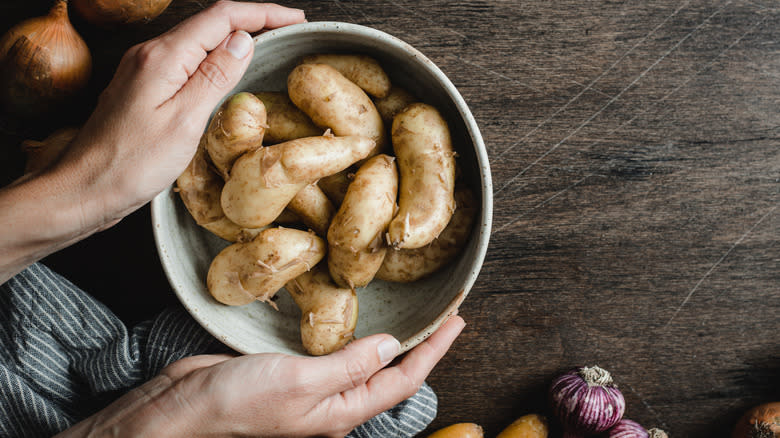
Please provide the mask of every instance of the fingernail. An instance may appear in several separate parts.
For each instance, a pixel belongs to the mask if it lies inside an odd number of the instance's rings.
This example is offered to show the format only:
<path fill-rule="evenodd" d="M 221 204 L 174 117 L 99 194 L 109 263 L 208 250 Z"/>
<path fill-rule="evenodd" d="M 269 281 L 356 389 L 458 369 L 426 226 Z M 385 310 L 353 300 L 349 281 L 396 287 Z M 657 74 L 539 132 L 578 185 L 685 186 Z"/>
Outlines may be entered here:
<path fill-rule="evenodd" d="M 250 51 L 252 44 L 252 37 L 246 32 L 241 30 L 234 32 L 227 44 L 226 48 L 235 59 L 243 59 Z"/>
<path fill-rule="evenodd" d="M 401 346 L 399 341 L 395 338 L 391 338 L 383 341 L 377 346 L 377 349 L 381 364 L 388 363 L 399 354 Z"/>

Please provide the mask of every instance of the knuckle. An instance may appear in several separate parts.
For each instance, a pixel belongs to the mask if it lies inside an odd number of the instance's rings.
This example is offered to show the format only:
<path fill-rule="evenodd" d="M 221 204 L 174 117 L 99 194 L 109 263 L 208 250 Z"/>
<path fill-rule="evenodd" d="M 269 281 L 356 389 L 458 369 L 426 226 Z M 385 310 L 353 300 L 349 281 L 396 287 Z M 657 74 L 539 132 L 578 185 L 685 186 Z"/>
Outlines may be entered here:
<path fill-rule="evenodd" d="M 232 5 L 230 4 L 233 2 L 226 0 L 218 0 L 217 2 L 213 4 L 211 8 L 215 13 L 220 14 L 225 14 L 230 9 Z"/>
<path fill-rule="evenodd" d="M 134 59 L 135 67 L 139 70 L 146 70 L 159 64 L 161 57 L 161 44 L 155 40 L 151 40 L 144 43 L 139 44 L 133 52 L 132 57 Z"/>
<path fill-rule="evenodd" d="M 358 360 L 348 360 L 345 365 L 345 369 L 347 378 L 353 387 L 357 387 L 361 385 L 368 379 L 369 375 L 368 371 L 365 364 Z"/>
<path fill-rule="evenodd" d="M 219 89 L 222 89 L 227 87 L 229 83 L 228 77 L 220 66 L 206 58 L 199 66 L 199 70 L 204 77 L 215 87 Z"/>

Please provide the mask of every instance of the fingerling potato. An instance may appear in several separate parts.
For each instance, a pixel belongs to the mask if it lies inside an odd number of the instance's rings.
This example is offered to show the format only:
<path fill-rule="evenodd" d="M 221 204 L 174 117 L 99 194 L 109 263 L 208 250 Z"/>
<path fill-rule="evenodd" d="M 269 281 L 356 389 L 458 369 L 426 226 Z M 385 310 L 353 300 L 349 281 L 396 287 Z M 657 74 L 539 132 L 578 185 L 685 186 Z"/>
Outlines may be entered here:
<path fill-rule="evenodd" d="M 329 226 L 336 211 L 334 205 L 316 183 L 312 183 L 307 185 L 296 194 L 286 208 L 300 218 L 303 223 L 314 231 L 320 236 L 325 237 Z"/>
<path fill-rule="evenodd" d="M 412 249 L 422 247 L 432 242 L 447 225 L 454 209 L 455 160 L 448 124 L 434 107 L 423 103 L 415 103 L 408 106 L 394 118 L 392 129 L 392 141 L 400 173 L 399 209 L 389 226 L 388 235 L 392 246 L 397 249 Z"/>
<path fill-rule="evenodd" d="M 528 414 L 519 418 L 500 432 L 496 438 L 547 438 L 549 432 L 546 418 L 538 414 Z"/>
<path fill-rule="evenodd" d="M 262 230 L 262 228 L 244 228 L 231 221 L 225 216 L 220 203 L 220 198 L 224 182 L 210 163 L 204 144 L 205 139 L 202 139 L 191 162 L 177 180 L 177 189 L 185 206 L 197 224 L 225 240 L 232 242 L 250 240 Z"/>
<path fill-rule="evenodd" d="M 321 135 L 323 130 L 315 125 L 310 118 L 293 104 L 285 93 L 279 92 L 258 92 L 254 93 L 265 105 L 267 116 L 267 128 L 263 140 L 266 145 L 279 143 L 299 138 Z"/>
<path fill-rule="evenodd" d="M 457 423 L 435 431 L 433 434 L 428 436 L 428 438 L 483 438 L 483 431 L 482 427 L 474 423 Z"/>
<path fill-rule="evenodd" d="M 212 261 L 207 276 L 207 287 L 212 296 L 219 302 L 229 305 L 243 305 L 257 300 L 273 304 L 270 300 L 284 284 L 312 268 L 325 256 L 326 248 L 324 240 L 318 237 L 314 233 L 285 228 L 269 228 L 259 233 L 252 241 L 244 243 L 235 243 L 223 249 Z"/>
<path fill-rule="evenodd" d="M 226 99 L 213 116 L 205 133 L 205 145 L 212 162 L 223 179 L 228 179 L 232 165 L 237 158 L 244 153 L 261 147 L 266 127 L 266 110 L 264 104 L 250 92 L 240 92 Z"/>
<path fill-rule="evenodd" d="M 317 183 L 320 188 L 328 197 L 335 206 L 340 206 L 345 196 L 351 180 L 350 176 L 355 176 L 349 173 L 349 169 L 347 169 L 332 175 L 321 178 Z"/>
<path fill-rule="evenodd" d="M 384 244 L 383 235 L 393 215 L 398 184 L 397 171 L 392 157 L 382 154 L 369 159 L 360 167 L 349 187 L 343 202 L 332 221 L 327 234 L 329 252 L 328 257 L 328 267 L 333 280 L 340 286 L 352 288 L 365 286 L 370 282 L 381 265 L 387 248 Z"/>
<path fill-rule="evenodd" d="M 355 136 L 343 137 L 319 136 L 298 139 L 276 145 L 261 148 L 243 155 L 235 162 L 231 171 L 231 176 L 226 182 L 221 195 L 221 204 L 226 216 L 234 222 L 244 227 L 257 228 L 267 225 L 276 219 L 285 207 L 301 189 L 322 177 L 343 170 L 358 160 L 365 158 L 374 147 L 374 143 L 371 139 Z"/>
<path fill-rule="evenodd" d="M 368 156 L 375 155 L 384 149 L 388 141 L 383 122 L 373 103 L 363 90 L 345 77 L 335 69 L 325 64 L 301 64 L 294 68 L 288 77 L 287 84 L 290 99 L 296 106 L 309 116 L 316 125 L 322 128 L 330 128 L 336 136 L 351 136 L 356 135 L 370 138 L 376 142 L 374 151 Z"/>
<path fill-rule="evenodd" d="M 311 64 L 326 64 L 336 69 L 345 77 L 354 83 L 370 95 L 381 98 L 387 96 L 391 87 L 390 79 L 377 61 L 369 56 L 349 54 L 319 54 L 308 56 L 302 59 L 302 63 Z"/>
<path fill-rule="evenodd" d="M 410 93 L 404 89 L 396 86 L 393 86 L 385 97 L 374 99 L 374 103 L 382 119 L 386 126 L 392 126 L 393 118 L 406 107 L 411 104 L 420 101 Z"/>
<path fill-rule="evenodd" d="M 300 275 L 286 284 L 285 288 L 290 294 L 302 313 L 300 325 L 302 344 L 308 353 L 317 356 L 331 353 L 341 348 L 352 340 L 358 317 L 358 299 L 353 289 L 338 287 L 332 280 L 325 266 L 321 263 L 310 271 Z"/>
<path fill-rule="evenodd" d="M 441 234 L 428 245 L 414 249 L 388 249 L 387 253 L 380 268 L 376 274 L 376 278 L 387 281 L 406 283 L 415 281 L 425 277 L 437 271 L 452 261 L 461 251 L 466 243 L 471 232 L 478 208 L 471 190 L 465 187 L 458 187 L 455 194 L 456 209 L 450 221 Z"/>

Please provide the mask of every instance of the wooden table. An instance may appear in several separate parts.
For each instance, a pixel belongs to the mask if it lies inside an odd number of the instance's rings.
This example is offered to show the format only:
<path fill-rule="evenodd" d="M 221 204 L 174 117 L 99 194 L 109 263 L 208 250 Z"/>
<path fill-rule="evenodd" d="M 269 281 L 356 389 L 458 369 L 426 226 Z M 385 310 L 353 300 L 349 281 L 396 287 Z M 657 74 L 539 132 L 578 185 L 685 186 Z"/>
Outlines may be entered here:
<path fill-rule="evenodd" d="M 627 401 L 627 416 L 649 427 L 663 427 L 674 437 L 726 437 L 741 411 L 760 402 L 780 399 L 780 342 L 777 338 L 780 290 L 780 4 L 769 0 L 707 1 L 443 1 L 378 0 L 372 1 L 289 1 L 289 5 L 306 9 L 309 21 L 338 20 L 372 26 L 408 41 L 438 64 L 460 90 L 481 127 L 493 170 L 495 209 L 491 244 L 480 278 L 460 310 L 469 325 L 428 380 L 439 396 L 439 414 L 431 429 L 457 422 L 478 422 L 491 437 L 521 414 L 546 411 L 545 390 L 554 375 L 573 366 L 599 364 L 612 372 Z M 175 302 L 155 253 L 147 206 L 111 229 L 48 258 L 46 262 L 110 305 L 129 324 Z M 211 1 L 175 0 L 165 14 L 146 26 L 110 31 L 99 31 L 74 17 L 95 56 L 95 75 L 81 109 L 42 125 L 48 127 L 83 118 L 91 109 L 98 91 L 107 83 L 123 51 L 134 43 L 152 37 L 206 6 Z M 23 159 L 14 146 L 31 132 L 4 124 L 3 183 L 17 177 Z M 49 2 L 8 1 L 0 6 L 1 30 L 23 18 L 44 13 Z M 120 284 L 106 283 L 112 275 L 123 279 Z"/>

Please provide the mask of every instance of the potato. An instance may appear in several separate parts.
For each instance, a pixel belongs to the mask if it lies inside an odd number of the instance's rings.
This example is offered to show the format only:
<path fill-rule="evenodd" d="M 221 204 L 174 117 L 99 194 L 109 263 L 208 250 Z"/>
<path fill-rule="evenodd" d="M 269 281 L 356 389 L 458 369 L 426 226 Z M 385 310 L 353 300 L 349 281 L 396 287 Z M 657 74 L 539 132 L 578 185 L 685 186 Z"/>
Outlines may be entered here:
<path fill-rule="evenodd" d="M 548 438 L 548 427 L 546 419 L 542 416 L 537 414 L 530 414 L 521 417 L 503 430 L 496 438 Z"/>
<path fill-rule="evenodd" d="M 345 196 L 353 174 L 352 175 L 348 169 L 320 179 L 317 184 L 335 206 L 340 206 Z"/>
<path fill-rule="evenodd" d="M 215 167 L 223 179 L 227 180 L 232 166 L 235 160 L 244 153 L 261 147 L 266 127 L 266 110 L 264 104 L 251 93 L 241 92 L 226 99 L 212 118 L 206 131 L 203 135 L 205 139 L 205 147 Z"/>
<path fill-rule="evenodd" d="M 329 226 L 336 210 L 332 203 L 322 190 L 315 183 L 308 184 L 296 194 L 287 206 L 286 210 L 290 211 L 302 220 L 304 224 L 309 227 L 319 235 L 325 238 Z"/>
<path fill-rule="evenodd" d="M 427 437 L 430 438 L 481 438 L 484 436 L 482 427 L 473 423 L 457 423 L 438 430 Z"/>
<path fill-rule="evenodd" d="M 282 224 L 289 224 L 304 223 L 299 216 L 289 210 L 286 207 L 274 221 L 275 223 Z"/>
<path fill-rule="evenodd" d="M 412 282 L 430 275 L 449 263 L 459 254 L 469 237 L 478 209 L 472 191 L 465 187 L 457 187 L 455 194 L 456 209 L 449 223 L 438 237 L 428 245 L 418 249 L 389 249 L 380 268 L 376 274 L 376 278 L 383 280 L 403 283 Z"/>
<path fill-rule="evenodd" d="M 287 84 L 289 96 L 292 102 L 312 119 L 315 124 L 323 128 L 330 128 L 336 136 L 351 136 L 356 135 L 371 138 L 376 142 L 375 148 L 368 156 L 376 155 L 386 147 L 388 141 L 383 122 L 373 103 L 363 90 L 330 66 L 323 64 L 301 64 L 293 69 L 288 77 Z"/>
<path fill-rule="evenodd" d="M 194 156 L 186 169 L 177 179 L 177 186 L 179 194 L 185 206 L 197 224 L 203 227 L 221 238 L 232 242 L 250 240 L 260 232 L 262 228 L 243 228 L 229 220 L 225 215 L 220 204 L 220 198 L 224 182 L 210 164 L 204 143 L 206 139 L 202 138 Z"/>
<path fill-rule="evenodd" d="M 231 174 L 222 191 L 221 204 L 226 216 L 235 223 L 248 228 L 257 228 L 267 225 L 277 218 L 285 207 L 301 189 L 323 177 L 343 170 L 358 160 L 365 158 L 374 147 L 374 143 L 371 139 L 355 136 L 344 137 L 320 136 L 298 139 L 276 145 L 266 147 L 244 154 L 234 163 Z"/>
<path fill-rule="evenodd" d="M 449 130 L 446 122 L 434 107 L 421 103 L 415 103 L 408 106 L 395 117 L 392 128 L 392 142 L 398 162 L 400 174 L 399 209 L 389 227 L 388 234 L 391 245 L 397 249 L 405 248 L 409 249 L 420 248 L 432 242 L 446 226 L 450 219 L 454 209 L 455 160 Z"/>
<path fill-rule="evenodd" d="M 358 301 L 357 296 L 353 290 L 346 288 L 341 288 L 334 284 L 325 266 L 322 263 L 310 271 L 304 273 L 287 283 L 285 287 L 301 310 L 302 316 L 300 324 L 302 344 L 308 353 L 317 356 L 331 353 L 341 348 L 353 339 L 353 334 L 357 324 L 358 314 Z"/>
<path fill-rule="evenodd" d="M 258 92 L 254 95 L 259 98 L 265 105 L 267 116 L 267 127 L 263 140 L 265 144 L 275 144 L 299 138 L 321 135 L 324 131 L 315 125 L 308 116 L 299 109 L 295 107 L 286 94 L 281 92 Z"/>
<path fill-rule="evenodd" d="M 380 98 L 388 96 L 391 86 L 390 79 L 376 60 L 370 57 L 363 55 L 339 54 L 319 54 L 305 57 L 301 62 L 308 64 L 326 64 L 336 69 L 345 77 L 354 83 L 370 95 Z"/>
<path fill-rule="evenodd" d="M 387 248 L 384 244 L 383 235 L 393 215 L 398 184 L 397 173 L 393 157 L 381 154 L 367 160 L 357 172 L 338 211 L 332 220 L 327 236 L 329 252 L 328 259 L 329 270 L 335 282 L 341 286 L 353 288 L 364 286 L 370 282 L 381 265 Z"/>
<path fill-rule="evenodd" d="M 284 228 L 269 228 L 259 233 L 252 241 L 244 243 L 235 243 L 225 248 L 215 257 L 210 266 L 207 277 L 207 286 L 209 291 L 216 300 L 226 305 L 243 305 L 258 300 L 273 304 L 270 300 L 284 284 L 312 268 L 325 256 L 326 248 L 324 240 L 309 232 Z"/>
<path fill-rule="evenodd" d="M 374 103 L 385 125 L 391 126 L 395 116 L 407 106 L 415 102 L 419 102 L 419 100 L 403 88 L 393 86 L 386 97 L 374 99 Z"/>

